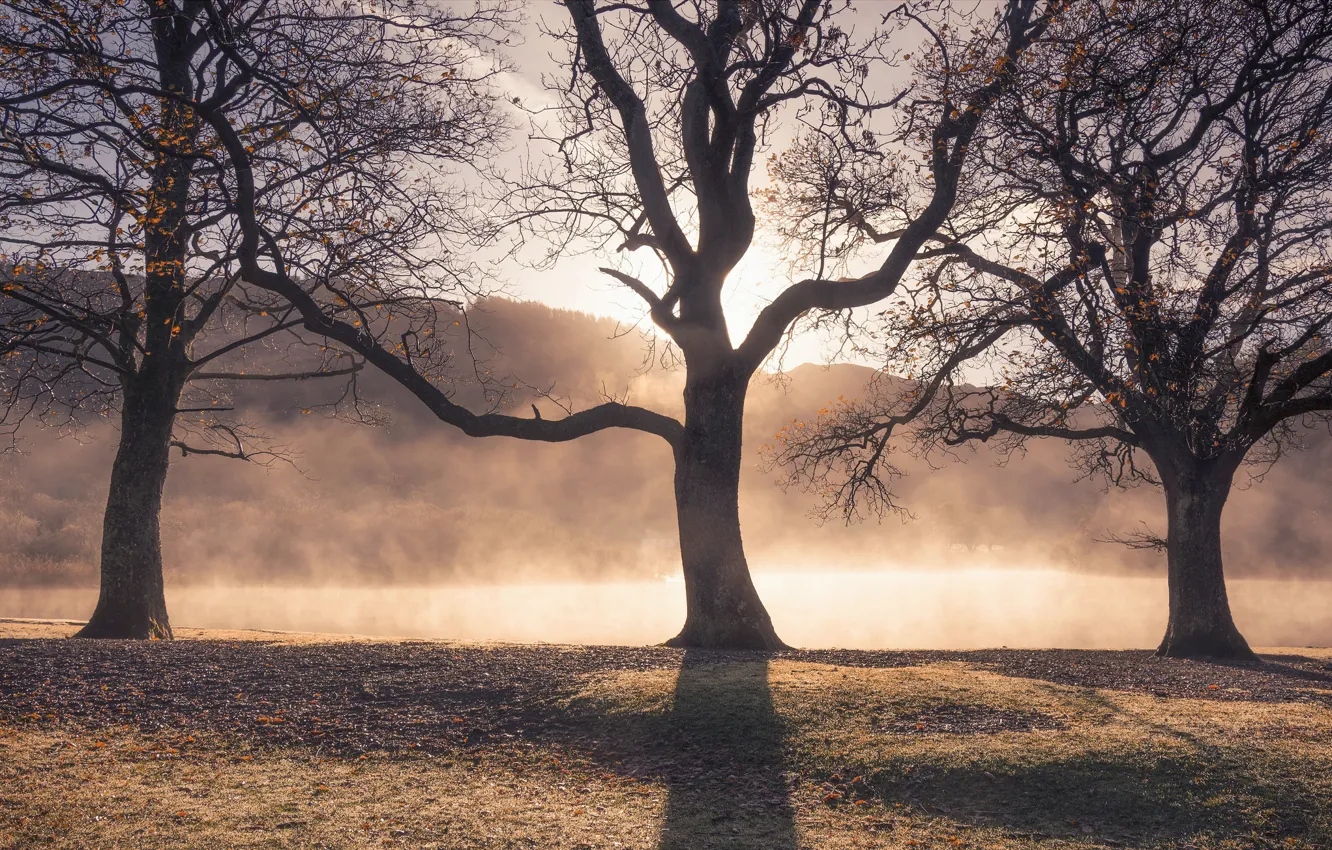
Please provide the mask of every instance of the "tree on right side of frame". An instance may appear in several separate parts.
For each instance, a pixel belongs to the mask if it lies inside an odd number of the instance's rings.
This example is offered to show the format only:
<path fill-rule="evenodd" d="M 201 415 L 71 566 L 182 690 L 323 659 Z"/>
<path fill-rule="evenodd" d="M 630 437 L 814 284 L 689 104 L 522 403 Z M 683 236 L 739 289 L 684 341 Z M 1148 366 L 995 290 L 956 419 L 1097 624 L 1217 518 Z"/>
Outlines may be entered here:
<path fill-rule="evenodd" d="M 1232 620 L 1222 569 L 1221 515 L 1235 476 L 1245 464 L 1265 469 L 1332 412 L 1332 7 L 1319 3 L 1230 1 L 1203 4 L 1075 2 L 1052 32 L 1063 51 L 1047 50 L 1022 65 L 1015 96 L 996 111 L 995 130 L 973 153 L 981 163 L 970 191 L 1001 238 L 960 233 L 933 246 L 934 266 L 911 291 L 912 308 L 879 329 L 892 343 L 886 370 L 914 378 L 905 391 L 886 391 L 843 407 L 785 442 L 776 455 L 807 482 L 820 482 L 844 506 L 885 497 L 891 434 L 908 422 L 924 446 L 939 448 L 992 439 L 1011 452 L 1035 436 L 1070 440 L 1076 466 L 1118 484 L 1149 482 L 1164 487 L 1168 524 L 1165 541 L 1138 540 L 1166 548 L 1170 617 L 1159 655 L 1251 658 L 1253 654 Z M 988 386 L 966 386 L 958 371 L 965 362 L 970 379 Z"/>

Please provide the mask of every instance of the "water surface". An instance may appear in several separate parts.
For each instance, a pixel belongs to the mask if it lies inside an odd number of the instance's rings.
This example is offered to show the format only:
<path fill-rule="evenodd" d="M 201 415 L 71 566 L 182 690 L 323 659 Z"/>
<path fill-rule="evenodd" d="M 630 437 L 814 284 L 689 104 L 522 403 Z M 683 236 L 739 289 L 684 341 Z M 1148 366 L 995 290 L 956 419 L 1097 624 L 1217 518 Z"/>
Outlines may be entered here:
<path fill-rule="evenodd" d="M 755 582 L 786 642 L 804 647 L 909 648 L 1041 647 L 1102 648 L 1153 647 L 1160 639 L 1167 615 L 1164 579 L 1097 576 L 1050 570 L 975 569 L 950 571 L 778 572 L 756 574 Z M 264 629 L 370 635 L 534 642 L 643 644 L 663 641 L 678 631 L 684 616 L 683 585 L 677 579 L 650 582 L 350 587 L 171 586 L 166 594 L 173 624 L 179 627 Z M 1228 584 L 1237 624 L 1255 646 L 1332 646 L 1332 582 L 1237 580 Z M 0 617 L 86 618 L 96 600 L 96 589 L 0 588 Z"/>

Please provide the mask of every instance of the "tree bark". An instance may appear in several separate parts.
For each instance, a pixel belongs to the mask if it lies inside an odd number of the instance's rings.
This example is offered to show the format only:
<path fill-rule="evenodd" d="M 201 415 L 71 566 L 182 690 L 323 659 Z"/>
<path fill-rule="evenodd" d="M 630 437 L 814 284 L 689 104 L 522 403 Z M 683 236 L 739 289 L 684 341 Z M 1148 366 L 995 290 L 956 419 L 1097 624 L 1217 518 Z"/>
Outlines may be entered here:
<path fill-rule="evenodd" d="M 172 633 L 165 603 L 160 532 L 160 506 L 169 463 L 170 438 L 180 391 L 179 383 L 143 373 L 127 382 L 122 410 L 120 443 L 112 468 L 110 488 L 104 518 L 100 573 L 100 595 L 91 619 L 75 636 L 93 638 L 172 639 Z"/>
<path fill-rule="evenodd" d="M 1231 485 L 1233 469 L 1216 464 L 1159 464 L 1166 495 L 1168 516 L 1167 555 L 1168 564 L 1169 620 L 1165 636 L 1157 651 L 1158 655 L 1168 657 L 1206 657 L 1249 660 L 1256 657 L 1234 624 L 1226 591 L 1221 554 L 1221 516 Z"/>
<path fill-rule="evenodd" d="M 685 429 L 675 453 L 675 493 L 687 606 L 685 627 L 667 646 L 770 650 L 786 648 L 772 627 L 771 620 L 753 585 L 744 554 L 739 521 L 739 482 L 741 462 L 743 409 L 749 376 L 724 368 L 705 378 L 687 378 L 685 394 Z"/>

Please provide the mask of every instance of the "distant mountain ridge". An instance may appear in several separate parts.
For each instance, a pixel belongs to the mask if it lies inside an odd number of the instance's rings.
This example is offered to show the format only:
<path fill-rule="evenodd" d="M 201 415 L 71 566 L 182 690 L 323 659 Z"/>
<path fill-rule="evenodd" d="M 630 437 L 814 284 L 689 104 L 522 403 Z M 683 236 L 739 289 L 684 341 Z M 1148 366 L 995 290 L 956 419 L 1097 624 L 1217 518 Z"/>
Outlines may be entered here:
<path fill-rule="evenodd" d="M 162 522 L 170 582 L 417 582 L 643 577 L 674 571 L 676 554 L 671 461 L 666 445 L 649 435 L 613 431 L 558 446 L 465 437 L 435 420 L 424 407 L 378 374 L 363 374 L 363 390 L 392 420 L 383 428 L 360 427 L 303 414 L 308 387 L 268 382 L 244 385 L 236 395 L 243 412 L 276 440 L 294 447 L 299 467 L 268 470 L 224 459 L 174 456 Z M 758 448 L 792 417 L 808 419 L 829 400 L 860 395 L 873 370 L 847 364 L 795 367 L 781 381 L 761 375 L 750 390 L 741 509 L 747 550 L 754 569 L 851 569 L 894 565 L 1010 564 L 1142 572 L 1164 570 L 1161 556 L 1094 542 L 1094 538 L 1147 526 L 1164 532 L 1162 498 L 1150 489 L 1105 492 L 1096 482 L 1075 482 L 1063 444 L 1045 440 L 1001 469 L 985 448 L 934 468 L 904 453 L 897 462 L 909 473 L 897 489 L 915 520 L 820 525 L 808 517 L 812 496 L 782 489 L 758 469 Z M 73 439 L 31 429 L 25 435 L 25 455 L 0 459 L 0 583 L 92 584 L 114 433 L 102 422 Z M 482 367 L 497 375 L 515 374 L 581 408 L 597 403 L 603 390 L 678 415 L 681 374 L 644 368 L 642 339 L 608 319 L 521 302 L 491 300 L 469 318 L 494 349 Z M 1332 440 L 1316 436 L 1309 452 L 1286 459 L 1261 483 L 1235 493 L 1227 510 L 1227 571 L 1231 576 L 1290 575 L 1332 577 L 1325 563 L 1332 540 Z M 531 399 L 519 390 L 514 397 L 515 413 L 529 416 Z M 555 404 L 536 400 L 547 419 L 563 414 Z"/>

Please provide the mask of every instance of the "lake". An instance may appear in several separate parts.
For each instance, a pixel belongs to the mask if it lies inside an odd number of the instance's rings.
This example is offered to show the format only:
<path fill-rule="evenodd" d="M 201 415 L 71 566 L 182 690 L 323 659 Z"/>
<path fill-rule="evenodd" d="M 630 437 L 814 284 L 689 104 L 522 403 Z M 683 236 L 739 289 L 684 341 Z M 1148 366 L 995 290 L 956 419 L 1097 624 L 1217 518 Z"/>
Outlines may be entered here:
<path fill-rule="evenodd" d="M 1045 647 L 1096 648 L 1155 647 L 1167 620 L 1165 579 L 1089 575 L 1053 570 L 978 569 L 862 572 L 773 572 L 756 574 L 755 581 L 781 636 L 790 644 L 803 647 L 904 648 Z M 678 579 L 649 582 L 351 587 L 175 585 L 167 593 L 172 622 L 177 627 L 262 629 L 388 636 L 568 643 L 655 644 L 673 635 L 684 621 L 683 585 Z M 1241 630 L 1254 646 L 1332 646 L 1332 582 L 1236 580 L 1229 583 L 1234 614 Z M 0 588 L 0 617 L 83 619 L 92 610 L 96 589 Z"/>

